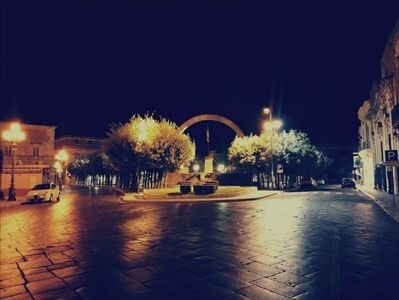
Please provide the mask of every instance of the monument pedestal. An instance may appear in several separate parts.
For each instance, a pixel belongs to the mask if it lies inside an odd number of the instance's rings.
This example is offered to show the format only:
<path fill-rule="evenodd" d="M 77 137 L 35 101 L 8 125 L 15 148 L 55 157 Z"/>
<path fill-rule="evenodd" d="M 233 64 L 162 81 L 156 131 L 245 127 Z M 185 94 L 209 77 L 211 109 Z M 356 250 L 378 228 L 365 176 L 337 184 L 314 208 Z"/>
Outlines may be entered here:
<path fill-rule="evenodd" d="M 213 155 L 209 155 L 205 157 L 205 162 L 204 173 L 208 174 L 209 173 L 213 173 L 214 171 L 213 163 L 214 159 L 214 156 Z"/>

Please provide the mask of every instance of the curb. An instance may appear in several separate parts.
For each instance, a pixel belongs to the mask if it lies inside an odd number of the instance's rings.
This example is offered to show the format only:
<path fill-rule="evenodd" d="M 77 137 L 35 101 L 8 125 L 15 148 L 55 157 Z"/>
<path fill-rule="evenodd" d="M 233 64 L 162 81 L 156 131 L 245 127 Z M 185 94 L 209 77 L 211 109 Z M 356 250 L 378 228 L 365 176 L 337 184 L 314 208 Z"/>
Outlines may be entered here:
<path fill-rule="evenodd" d="M 161 197 L 141 198 L 125 199 L 122 195 L 121 202 L 126 203 L 192 203 L 221 202 L 230 202 L 251 201 L 256 200 L 267 197 L 277 194 L 277 191 L 269 192 L 247 192 L 245 193 L 241 192 L 232 194 L 228 194 L 207 196 L 184 195 L 180 197 L 166 196 Z M 240 195 L 243 195 L 246 194 L 248 195 L 240 197 Z"/>
<path fill-rule="evenodd" d="M 399 223 L 399 215 L 397 216 L 396 217 L 397 213 L 395 215 L 395 211 L 391 211 L 391 210 L 386 208 L 383 201 L 380 200 L 375 196 L 367 192 L 367 191 L 360 187 L 360 188 L 357 189 L 360 191 L 371 199 L 387 214 L 395 221 Z"/>

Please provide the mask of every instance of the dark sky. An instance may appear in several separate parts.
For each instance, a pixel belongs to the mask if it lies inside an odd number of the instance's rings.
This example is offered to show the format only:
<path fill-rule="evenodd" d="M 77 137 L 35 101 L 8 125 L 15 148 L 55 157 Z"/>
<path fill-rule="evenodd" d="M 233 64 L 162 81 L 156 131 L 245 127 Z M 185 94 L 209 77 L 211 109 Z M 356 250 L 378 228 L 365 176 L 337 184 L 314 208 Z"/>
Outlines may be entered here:
<path fill-rule="evenodd" d="M 307 133 L 314 144 L 327 143 L 357 143 L 357 111 L 368 97 L 373 80 L 380 78 L 380 59 L 388 37 L 399 14 L 399 5 L 394 1 L 306 1 L 208 1 L 3 1 L 1 3 L 1 120 L 6 121 L 16 119 L 26 123 L 57 126 L 56 136 L 75 135 L 105 137 L 111 123 L 127 122 L 135 113 L 167 118 L 179 125 L 191 117 L 204 113 L 219 114 L 232 120 L 247 134 L 252 133 L 258 134 L 264 106 L 273 106 L 273 117 L 283 120 L 285 129 L 294 128 Z M 211 148 L 225 147 L 222 140 L 234 138 L 234 131 L 220 124 L 210 121 Z M 206 123 L 197 123 L 189 131 L 198 144 L 205 144 Z"/>

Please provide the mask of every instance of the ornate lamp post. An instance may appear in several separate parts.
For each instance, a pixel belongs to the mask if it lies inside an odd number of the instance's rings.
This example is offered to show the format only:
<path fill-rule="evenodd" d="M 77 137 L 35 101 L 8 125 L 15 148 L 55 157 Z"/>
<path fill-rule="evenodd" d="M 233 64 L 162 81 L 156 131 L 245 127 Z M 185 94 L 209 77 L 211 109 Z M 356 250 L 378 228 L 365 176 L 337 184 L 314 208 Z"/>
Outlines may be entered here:
<path fill-rule="evenodd" d="M 25 133 L 21 131 L 20 126 L 18 123 L 12 123 L 9 130 L 6 130 L 3 134 L 3 138 L 7 141 L 12 143 L 12 166 L 11 179 L 8 198 L 8 201 L 15 201 L 16 199 L 15 178 L 14 180 L 15 166 L 15 152 L 17 149 L 16 147 L 17 143 L 25 139 Z"/>
<path fill-rule="evenodd" d="M 55 168 L 57 173 L 58 173 L 59 182 L 58 182 L 60 189 L 61 191 L 62 189 L 64 172 L 64 168 L 66 171 L 66 162 L 68 158 L 68 155 L 66 151 L 64 150 L 60 150 L 55 156 L 56 161 L 54 165 Z"/>
<path fill-rule="evenodd" d="M 265 115 L 269 114 L 269 121 L 263 124 L 264 130 L 271 130 L 271 149 L 270 153 L 271 167 L 271 177 L 272 187 L 274 187 L 274 168 L 273 149 L 273 139 L 274 129 L 278 129 L 282 126 L 282 122 L 279 120 L 273 120 L 272 116 L 272 112 L 270 108 L 265 108 L 264 107 L 263 112 Z"/>

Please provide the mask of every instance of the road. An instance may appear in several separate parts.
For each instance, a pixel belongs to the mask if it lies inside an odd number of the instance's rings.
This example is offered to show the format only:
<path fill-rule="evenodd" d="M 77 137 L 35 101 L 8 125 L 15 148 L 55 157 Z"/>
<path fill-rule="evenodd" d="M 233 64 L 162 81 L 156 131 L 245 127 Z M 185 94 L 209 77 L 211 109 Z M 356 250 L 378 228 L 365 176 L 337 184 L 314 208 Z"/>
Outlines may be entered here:
<path fill-rule="evenodd" d="M 243 299 L 399 299 L 399 223 L 395 222 L 378 206 L 360 191 L 327 185 L 316 190 L 286 193 L 252 201 L 212 203 L 125 203 L 120 201 L 120 197 L 111 193 L 87 192 L 63 194 L 61 202 L 27 205 L 16 205 L 1 210 L 1 299 L 187 299 L 221 299 L 226 300 Z"/>

